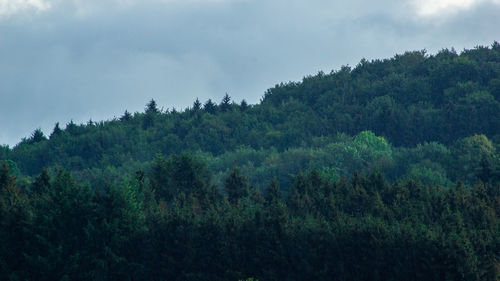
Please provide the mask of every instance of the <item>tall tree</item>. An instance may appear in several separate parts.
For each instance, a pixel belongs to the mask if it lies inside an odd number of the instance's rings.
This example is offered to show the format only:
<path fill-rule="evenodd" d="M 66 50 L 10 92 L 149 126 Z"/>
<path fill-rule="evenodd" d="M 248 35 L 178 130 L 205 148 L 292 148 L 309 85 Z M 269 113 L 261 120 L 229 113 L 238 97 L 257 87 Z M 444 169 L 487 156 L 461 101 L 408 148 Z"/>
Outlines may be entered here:
<path fill-rule="evenodd" d="M 145 114 L 146 113 L 158 114 L 159 113 L 159 109 L 157 108 L 157 104 L 155 100 L 153 99 L 151 99 L 146 106 L 145 110 Z"/>
<path fill-rule="evenodd" d="M 198 98 L 197 97 L 195 101 L 194 101 L 192 109 L 196 112 L 198 112 L 201 108 L 202 105 Z"/>
<path fill-rule="evenodd" d="M 232 170 L 228 177 L 226 178 L 224 187 L 227 196 L 230 203 L 235 204 L 242 198 L 247 197 L 249 193 L 249 186 L 248 179 L 242 175 L 240 170 L 236 167 L 232 169 Z"/>
<path fill-rule="evenodd" d="M 221 111 L 225 112 L 230 110 L 231 106 L 230 102 L 231 100 L 230 96 L 226 93 L 223 98 L 220 104 L 220 107 Z"/>
<path fill-rule="evenodd" d="M 132 119 L 132 114 L 126 110 L 125 110 L 124 114 L 120 117 L 120 121 L 124 122 L 129 121 Z"/>
<path fill-rule="evenodd" d="M 57 122 L 54 127 L 52 133 L 51 132 L 50 138 L 54 138 L 52 137 L 60 135 L 62 134 L 62 131 L 60 127 L 59 122 Z"/>
<path fill-rule="evenodd" d="M 0 190 L 5 188 L 9 186 L 14 186 L 15 184 L 15 177 L 12 175 L 11 174 L 9 166 L 7 161 L 1 161 L 0 172 Z"/>
<path fill-rule="evenodd" d="M 213 103 L 211 99 L 208 99 L 204 105 L 204 108 L 205 112 L 212 114 L 216 114 L 215 113 L 217 109 L 217 105 Z"/>
<path fill-rule="evenodd" d="M 44 194 L 48 192 L 50 188 L 50 177 L 48 173 L 47 169 L 43 169 L 39 176 L 37 177 L 31 186 L 31 192 L 38 195 Z"/>
<path fill-rule="evenodd" d="M 32 134 L 30 139 L 29 140 L 30 143 L 33 144 L 47 140 L 47 139 L 44 134 L 40 128 L 37 128 Z"/>

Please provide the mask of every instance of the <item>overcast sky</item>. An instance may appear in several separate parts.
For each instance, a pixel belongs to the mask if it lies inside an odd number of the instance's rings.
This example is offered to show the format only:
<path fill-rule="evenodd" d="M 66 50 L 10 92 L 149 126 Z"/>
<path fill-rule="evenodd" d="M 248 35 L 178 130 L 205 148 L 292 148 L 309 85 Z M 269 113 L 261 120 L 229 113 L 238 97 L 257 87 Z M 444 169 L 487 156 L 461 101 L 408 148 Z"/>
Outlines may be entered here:
<path fill-rule="evenodd" d="M 430 54 L 452 46 L 458 51 L 480 45 L 489 45 L 500 40 L 500 0 L 382 0 L 378 1 L 296 0 L 0 0 L 0 144 L 16 145 L 22 137 L 28 137 L 36 128 L 40 128 L 48 135 L 57 121 L 63 125 L 72 120 L 79 123 L 89 120 L 104 120 L 120 116 L 125 110 L 142 112 L 147 101 L 154 98 L 161 107 L 181 109 L 191 105 L 196 96 L 203 102 L 209 98 L 219 101 L 226 92 L 237 102 L 244 98 L 251 103 L 257 103 L 267 89 L 280 82 L 296 81 L 307 75 L 339 69 L 343 65 L 355 66 L 362 58 L 373 59 L 390 57 L 408 50 L 427 50 Z"/>

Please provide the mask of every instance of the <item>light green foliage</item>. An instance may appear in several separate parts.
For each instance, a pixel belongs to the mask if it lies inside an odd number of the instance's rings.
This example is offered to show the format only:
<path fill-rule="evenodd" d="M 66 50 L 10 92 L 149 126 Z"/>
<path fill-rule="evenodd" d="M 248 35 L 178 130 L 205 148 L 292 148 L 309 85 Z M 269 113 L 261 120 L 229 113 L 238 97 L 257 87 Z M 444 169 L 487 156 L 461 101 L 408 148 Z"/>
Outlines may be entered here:
<path fill-rule="evenodd" d="M 317 142 L 316 147 L 302 147 L 290 149 L 280 152 L 275 149 L 265 150 L 255 150 L 247 147 L 241 148 L 233 152 L 225 153 L 217 157 L 208 157 L 207 161 L 212 170 L 216 175 L 216 182 L 222 187 L 222 181 L 230 171 L 231 167 L 236 166 L 240 167 L 242 171 L 249 176 L 251 184 L 262 190 L 271 178 L 276 177 L 282 186 L 288 186 L 292 183 L 292 179 L 302 171 L 319 169 L 323 175 L 334 181 L 341 176 L 346 176 L 356 171 L 370 171 L 376 169 L 384 169 L 392 164 L 392 146 L 382 137 L 377 137 L 371 132 L 365 131 L 353 137 L 338 135 L 333 143 L 326 141 Z"/>
<path fill-rule="evenodd" d="M 373 132 L 368 131 L 364 131 L 354 137 L 353 142 L 353 146 L 356 150 L 356 154 L 358 154 L 359 158 L 363 159 L 364 163 L 373 163 L 381 159 L 392 159 L 392 148 L 385 138 L 379 136 L 375 136 Z"/>
<path fill-rule="evenodd" d="M 451 187 L 452 183 L 447 177 L 447 173 L 443 167 L 437 163 L 426 160 L 422 162 L 415 164 L 411 164 L 406 176 L 409 179 L 414 179 L 424 185 L 431 186 L 436 186 Z"/>
<path fill-rule="evenodd" d="M 457 179 L 464 180 L 471 183 L 477 181 L 476 172 L 480 165 L 481 158 L 484 157 L 488 159 L 493 159 L 495 152 L 495 148 L 492 142 L 484 135 L 475 135 L 473 136 L 458 140 L 451 148 L 451 155 L 452 159 L 451 164 L 452 169 L 451 174 L 453 179 Z"/>

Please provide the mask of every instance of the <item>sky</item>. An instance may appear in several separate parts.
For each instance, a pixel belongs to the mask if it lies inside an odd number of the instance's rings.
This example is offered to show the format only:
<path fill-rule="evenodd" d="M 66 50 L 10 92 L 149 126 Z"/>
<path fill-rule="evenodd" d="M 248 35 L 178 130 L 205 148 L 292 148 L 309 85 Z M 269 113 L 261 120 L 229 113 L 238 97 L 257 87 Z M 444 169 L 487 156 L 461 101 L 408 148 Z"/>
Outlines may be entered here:
<path fill-rule="evenodd" d="M 219 102 L 226 92 L 237 102 L 244 99 L 253 104 L 258 103 L 267 89 L 281 82 L 299 81 L 305 76 L 339 69 L 343 65 L 355 66 L 361 59 L 383 59 L 409 51 L 426 49 L 431 55 L 445 48 L 454 48 L 458 51 L 479 46 L 490 46 L 495 40 L 500 42 L 500 0 L 374 0 L 370 1 L 306 0 L 0 0 L 0 143 L 13 146 L 40 127 L 48 136 L 57 121 L 63 126 L 72 120 L 76 123 L 113 119 L 122 115 L 125 110 L 142 112 L 147 102 L 153 98 L 163 110 L 187 108 L 197 97 L 203 102 L 210 98 Z"/>

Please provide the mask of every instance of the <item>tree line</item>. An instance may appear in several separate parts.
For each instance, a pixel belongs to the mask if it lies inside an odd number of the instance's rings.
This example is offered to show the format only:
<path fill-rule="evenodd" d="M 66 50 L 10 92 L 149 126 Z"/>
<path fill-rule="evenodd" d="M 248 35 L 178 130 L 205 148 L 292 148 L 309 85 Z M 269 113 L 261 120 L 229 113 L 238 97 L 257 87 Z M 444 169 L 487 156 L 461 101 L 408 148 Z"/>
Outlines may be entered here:
<path fill-rule="evenodd" d="M 207 153 L 215 157 L 238 150 L 243 147 L 255 150 L 274 150 L 281 152 L 300 147 L 314 147 L 318 145 L 337 142 L 340 134 L 354 136 L 364 131 L 370 131 L 386 140 L 395 148 L 410 148 L 427 143 L 437 143 L 450 147 L 459 140 L 476 135 L 485 135 L 496 147 L 500 137 L 500 44 L 496 41 L 489 47 L 478 47 L 460 52 L 445 49 L 434 55 L 429 55 L 424 51 L 407 52 L 389 59 L 368 61 L 363 59 L 355 68 L 345 66 L 339 70 L 306 77 L 300 82 L 282 83 L 266 91 L 260 103 L 252 105 L 242 101 L 236 104 L 227 93 L 219 103 L 210 99 L 203 103 L 197 99 L 191 107 L 178 111 L 173 108 L 161 111 L 154 100 L 150 101 L 143 112 L 125 112 L 121 117 L 97 122 L 90 120 L 84 124 L 77 124 L 71 121 L 64 127 L 57 124 L 48 137 L 39 129 L 12 148 L 5 146 L 0 147 L 0 159 L 14 161 L 23 175 L 32 176 L 38 174 L 45 167 L 62 166 L 74 171 L 96 168 L 104 171 L 109 167 L 127 170 L 126 166 L 143 167 L 143 163 L 152 160 L 157 153 L 168 155 L 174 152 L 185 151 Z"/>

